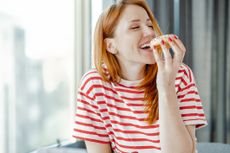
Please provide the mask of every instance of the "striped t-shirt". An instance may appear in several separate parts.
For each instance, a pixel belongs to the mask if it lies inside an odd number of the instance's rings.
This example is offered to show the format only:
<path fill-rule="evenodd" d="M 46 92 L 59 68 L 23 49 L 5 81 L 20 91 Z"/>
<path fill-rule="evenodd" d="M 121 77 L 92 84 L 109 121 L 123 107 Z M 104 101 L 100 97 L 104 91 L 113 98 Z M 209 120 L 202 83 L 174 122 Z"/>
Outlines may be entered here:
<path fill-rule="evenodd" d="M 96 69 L 92 69 L 83 76 L 78 92 L 75 125 L 73 136 L 76 138 L 103 144 L 110 144 L 114 153 L 129 153 L 133 152 L 144 153 L 160 153 L 159 123 L 158 121 L 151 125 L 147 123 L 146 118 L 148 114 L 145 111 L 144 92 L 137 89 L 136 87 L 140 81 L 133 81 L 121 80 L 119 84 L 104 82 Z M 203 109 L 202 104 L 194 79 L 193 74 L 189 67 L 183 64 L 181 65 L 176 78 L 175 85 L 181 117 L 185 125 L 195 125 L 197 129 L 207 124 Z"/>

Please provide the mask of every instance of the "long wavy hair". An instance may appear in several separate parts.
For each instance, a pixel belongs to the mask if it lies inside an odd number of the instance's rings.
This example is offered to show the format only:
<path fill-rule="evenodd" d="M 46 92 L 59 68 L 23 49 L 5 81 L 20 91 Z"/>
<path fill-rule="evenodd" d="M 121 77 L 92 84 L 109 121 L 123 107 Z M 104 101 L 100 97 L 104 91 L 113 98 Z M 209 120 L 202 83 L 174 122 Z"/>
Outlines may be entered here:
<path fill-rule="evenodd" d="M 153 25 L 153 28 L 157 36 L 162 35 L 162 33 L 156 20 L 148 5 L 145 0 L 121 0 L 115 4 L 111 5 L 108 9 L 101 14 L 98 20 L 95 28 L 94 39 L 94 62 L 95 66 L 99 73 L 102 77 L 104 81 L 110 82 L 114 82 L 119 83 L 121 76 L 121 69 L 117 59 L 114 55 L 106 51 L 106 47 L 104 41 L 105 38 L 113 38 L 115 30 L 120 18 L 122 13 L 127 5 L 137 5 L 145 9 Z M 155 64 L 147 64 L 145 70 L 145 76 L 143 80 L 138 87 L 139 89 L 143 89 L 144 91 L 145 109 L 146 107 L 145 111 L 148 112 L 148 116 L 146 120 L 150 124 L 154 123 L 158 119 L 159 115 L 158 104 L 158 93 L 156 85 L 157 65 Z M 105 64 L 106 68 L 109 73 L 109 77 L 105 72 L 103 64 Z"/>

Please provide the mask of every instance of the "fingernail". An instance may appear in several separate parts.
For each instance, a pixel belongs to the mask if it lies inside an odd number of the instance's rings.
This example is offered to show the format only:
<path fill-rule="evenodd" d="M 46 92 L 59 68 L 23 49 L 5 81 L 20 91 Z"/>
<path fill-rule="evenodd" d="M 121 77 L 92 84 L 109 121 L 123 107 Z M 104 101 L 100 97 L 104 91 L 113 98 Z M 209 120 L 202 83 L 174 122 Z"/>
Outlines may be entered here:
<path fill-rule="evenodd" d="M 163 40 L 161 42 L 163 46 L 165 43 L 165 41 Z"/>
<path fill-rule="evenodd" d="M 175 34 L 174 37 L 175 39 L 179 39 L 178 38 Z"/>
<path fill-rule="evenodd" d="M 172 38 L 169 37 L 168 39 L 171 43 L 173 41 Z"/>

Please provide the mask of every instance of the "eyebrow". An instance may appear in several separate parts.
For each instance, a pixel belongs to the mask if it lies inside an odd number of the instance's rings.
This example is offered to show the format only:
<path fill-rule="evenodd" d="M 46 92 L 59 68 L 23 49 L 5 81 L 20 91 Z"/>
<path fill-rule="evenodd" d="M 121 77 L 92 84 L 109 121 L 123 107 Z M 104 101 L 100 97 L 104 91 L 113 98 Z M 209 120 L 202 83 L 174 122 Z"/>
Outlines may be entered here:
<path fill-rule="evenodd" d="M 129 22 L 140 22 L 140 19 L 134 19 Z M 152 21 L 148 18 L 146 21 L 149 22 L 147 21 Z"/>

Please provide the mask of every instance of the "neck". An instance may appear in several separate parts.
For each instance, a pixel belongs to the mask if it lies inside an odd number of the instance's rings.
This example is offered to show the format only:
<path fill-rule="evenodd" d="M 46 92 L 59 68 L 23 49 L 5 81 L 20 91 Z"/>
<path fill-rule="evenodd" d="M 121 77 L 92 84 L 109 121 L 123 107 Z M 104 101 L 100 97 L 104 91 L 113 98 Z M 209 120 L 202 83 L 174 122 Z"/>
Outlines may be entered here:
<path fill-rule="evenodd" d="M 144 76 L 145 64 L 136 64 L 136 65 L 132 63 L 133 64 L 127 65 L 129 64 L 123 64 L 123 65 L 120 63 L 121 64 L 122 78 L 126 80 L 133 81 L 142 79 Z"/>

